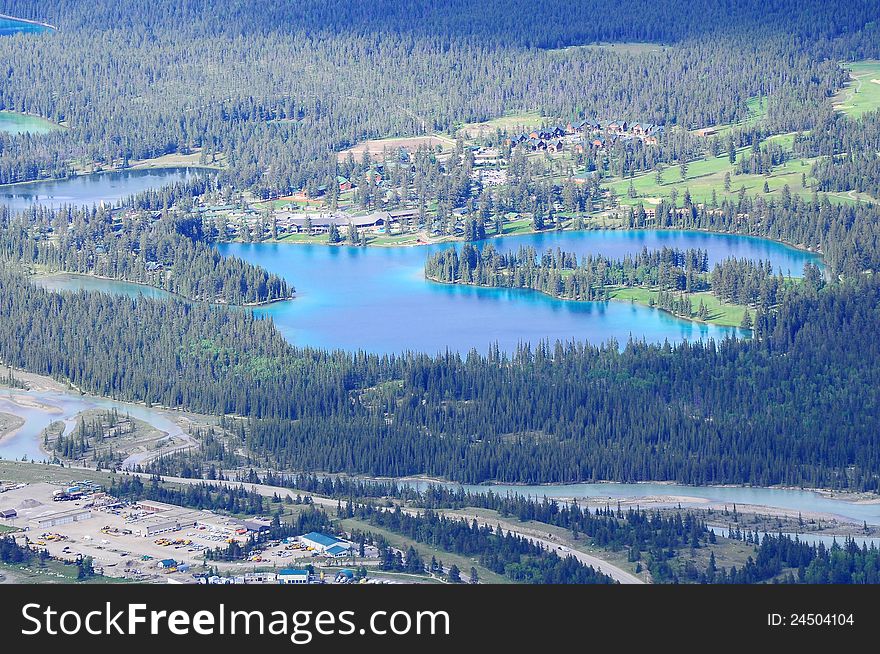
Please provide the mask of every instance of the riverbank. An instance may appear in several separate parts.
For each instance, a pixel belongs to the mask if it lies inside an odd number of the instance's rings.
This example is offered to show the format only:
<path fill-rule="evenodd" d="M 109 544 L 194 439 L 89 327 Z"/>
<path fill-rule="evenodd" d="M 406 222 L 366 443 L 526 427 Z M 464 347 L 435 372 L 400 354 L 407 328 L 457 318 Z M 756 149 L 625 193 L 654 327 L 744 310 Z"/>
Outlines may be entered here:
<path fill-rule="evenodd" d="M 25 423 L 25 420 L 19 416 L 10 413 L 0 412 L 0 444 L 8 437 L 12 437 Z"/>

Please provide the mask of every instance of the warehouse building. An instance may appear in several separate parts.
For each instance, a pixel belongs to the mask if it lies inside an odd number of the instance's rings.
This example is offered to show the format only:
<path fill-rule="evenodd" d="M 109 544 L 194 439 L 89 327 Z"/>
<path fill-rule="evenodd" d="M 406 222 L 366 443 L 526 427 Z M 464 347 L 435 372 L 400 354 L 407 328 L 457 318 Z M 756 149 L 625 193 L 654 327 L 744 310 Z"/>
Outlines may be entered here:
<path fill-rule="evenodd" d="M 333 556 L 339 556 L 345 551 L 349 550 L 351 546 L 344 541 L 335 537 L 317 532 L 310 532 L 300 537 L 300 542 L 304 545 L 320 553 L 328 553 Z M 332 548 L 333 552 L 329 552 Z"/>

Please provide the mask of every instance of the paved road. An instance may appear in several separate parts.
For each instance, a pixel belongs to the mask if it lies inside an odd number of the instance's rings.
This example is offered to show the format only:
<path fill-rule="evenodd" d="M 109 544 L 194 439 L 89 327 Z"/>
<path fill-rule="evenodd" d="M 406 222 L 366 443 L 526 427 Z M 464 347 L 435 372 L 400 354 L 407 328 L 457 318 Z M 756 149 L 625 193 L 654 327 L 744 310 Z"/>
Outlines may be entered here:
<path fill-rule="evenodd" d="M 549 550 L 554 551 L 561 556 L 570 555 L 587 565 L 592 566 L 622 584 L 645 584 L 643 580 L 617 566 L 597 557 L 564 545 L 563 549 L 559 549 L 561 544 L 544 537 L 540 537 L 507 522 L 502 521 L 498 523 L 505 530 L 509 531 L 513 534 L 527 539 Z M 463 515 L 457 511 L 456 515 L 464 517 L 469 521 L 476 519 L 478 523 L 486 522 L 485 518 L 471 515 Z"/>
<path fill-rule="evenodd" d="M 524 531 L 512 525 L 502 522 L 501 526 L 515 535 L 528 539 L 549 550 L 555 551 L 562 556 L 570 555 L 587 565 L 589 565 L 606 574 L 622 584 L 643 584 L 644 581 L 630 573 L 610 563 L 595 556 L 567 547 L 563 550 L 559 549 L 560 544 Z M 164 481 L 183 484 L 198 484 L 205 483 L 217 486 L 231 486 L 236 487 L 242 484 L 246 489 L 253 490 L 263 496 L 271 497 L 277 494 L 283 498 L 287 496 L 294 498 L 298 494 L 303 495 L 307 493 L 297 491 L 282 487 L 233 481 L 221 481 L 165 476 L 161 476 Z M 334 508 L 338 505 L 337 500 L 309 494 L 316 505 Z M 150 474 L 129 472 L 129 474 L 149 478 Z M 475 518 L 480 522 L 485 520 L 475 516 L 461 516 L 471 520 Z"/>

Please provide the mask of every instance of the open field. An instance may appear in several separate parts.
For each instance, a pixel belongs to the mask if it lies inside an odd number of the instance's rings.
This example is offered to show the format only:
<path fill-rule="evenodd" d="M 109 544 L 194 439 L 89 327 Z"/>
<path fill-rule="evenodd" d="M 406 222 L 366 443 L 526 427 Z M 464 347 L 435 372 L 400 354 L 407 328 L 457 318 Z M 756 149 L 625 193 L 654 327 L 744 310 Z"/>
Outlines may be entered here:
<path fill-rule="evenodd" d="M 553 50 L 557 52 L 568 52 L 574 50 L 599 50 L 622 55 L 640 55 L 658 53 L 669 47 L 661 44 L 648 42 L 615 42 L 611 43 L 598 43 L 570 46 Z"/>
<path fill-rule="evenodd" d="M 130 162 L 129 169 L 141 169 L 160 168 L 182 167 L 187 166 L 200 168 L 217 169 L 221 169 L 225 165 L 223 159 L 222 154 L 218 154 L 214 162 L 200 163 L 201 151 L 197 149 L 188 154 L 173 153 L 150 159 L 136 160 Z"/>
<path fill-rule="evenodd" d="M 774 168 L 770 175 L 749 174 L 735 175 L 734 168 L 725 154 L 717 157 L 710 157 L 688 162 L 686 178 L 682 179 L 680 164 L 662 168 L 659 185 L 654 171 L 625 179 L 617 178 L 606 186 L 617 196 L 622 206 L 657 205 L 661 198 L 669 199 L 675 190 L 678 205 L 688 190 L 694 203 L 709 203 L 714 189 L 718 203 L 726 199 L 735 199 L 740 189 L 744 187 L 747 195 L 779 196 L 786 185 L 793 195 L 809 198 L 814 194 L 811 185 L 816 181 L 810 176 L 811 168 L 818 159 L 812 158 L 790 160 Z M 859 201 L 870 201 L 869 196 L 855 192 L 845 193 L 825 193 L 832 202 L 853 204 Z M 724 176 L 730 173 L 730 191 L 724 190 Z M 637 197 L 629 197 L 630 181 Z M 806 176 L 807 186 L 802 185 L 802 175 Z M 763 192 L 765 181 L 769 189 L 768 193 Z"/>
<path fill-rule="evenodd" d="M 835 108 L 841 111 L 850 117 L 857 118 L 863 114 L 880 108 L 880 60 L 867 60 L 857 62 L 841 64 L 850 71 L 851 81 L 847 86 L 839 91 L 832 99 Z"/>
<path fill-rule="evenodd" d="M 468 138 L 477 138 L 493 134 L 498 130 L 509 132 L 517 132 L 541 126 L 548 119 L 541 116 L 540 112 L 534 111 L 524 111 L 522 112 L 509 112 L 503 116 L 486 121 L 475 123 L 468 123 L 461 126 L 458 132 Z"/>
<path fill-rule="evenodd" d="M 705 322 L 722 326 L 739 327 L 743 319 L 746 307 L 721 302 L 717 297 L 710 292 L 692 293 L 690 299 L 695 312 L 702 300 L 708 311 L 708 317 Z M 660 292 L 654 290 L 639 288 L 620 288 L 612 291 L 611 296 L 618 301 L 625 301 L 629 300 L 649 307 L 651 299 L 656 300 Z"/>
<path fill-rule="evenodd" d="M 455 140 L 438 134 L 418 137 L 397 137 L 382 139 L 367 140 L 339 153 L 337 158 L 344 159 L 351 153 L 358 161 L 366 151 L 372 158 L 381 157 L 386 149 L 390 152 L 397 152 L 400 148 L 414 153 L 419 147 L 425 146 L 432 148 L 441 147 L 443 151 L 449 151 L 455 147 Z"/>
<path fill-rule="evenodd" d="M 345 519 L 340 521 L 341 526 L 348 531 L 353 529 L 365 532 L 371 532 L 376 535 L 382 535 L 392 547 L 405 551 L 412 546 L 418 551 L 426 563 L 430 563 L 432 555 L 446 566 L 457 565 L 461 571 L 463 579 L 467 579 L 471 567 L 476 567 L 481 582 L 490 583 L 513 583 L 507 578 L 497 574 L 480 565 L 476 557 L 472 558 L 436 549 L 425 543 L 418 542 L 401 535 L 356 519 Z"/>
<path fill-rule="evenodd" d="M 55 130 L 64 129 L 61 125 L 37 116 L 6 111 L 0 111 L 0 132 L 16 135 L 27 133 L 39 135 L 48 133 Z"/>

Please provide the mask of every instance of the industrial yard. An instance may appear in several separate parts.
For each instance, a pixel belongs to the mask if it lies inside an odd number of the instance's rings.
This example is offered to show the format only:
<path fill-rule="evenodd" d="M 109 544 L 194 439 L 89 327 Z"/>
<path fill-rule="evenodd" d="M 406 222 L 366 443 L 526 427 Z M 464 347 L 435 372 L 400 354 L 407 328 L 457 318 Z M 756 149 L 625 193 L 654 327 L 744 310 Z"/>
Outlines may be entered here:
<path fill-rule="evenodd" d="M 90 481 L 71 480 L 69 484 L 49 483 L 5 483 L 0 488 L 0 525 L 20 543 L 47 550 L 53 559 L 73 563 L 82 558 L 91 557 L 96 572 L 105 576 L 143 582 L 168 583 L 293 583 L 350 582 L 354 576 L 345 566 L 375 566 L 378 561 L 376 548 L 367 547 L 363 557 L 357 556 L 350 543 L 336 537 L 315 533 L 263 543 L 243 561 L 205 561 L 205 551 L 226 547 L 234 541 L 242 542 L 269 529 L 269 517 L 239 519 L 204 510 L 189 509 L 153 501 L 124 502 L 104 492 L 100 486 Z"/>

